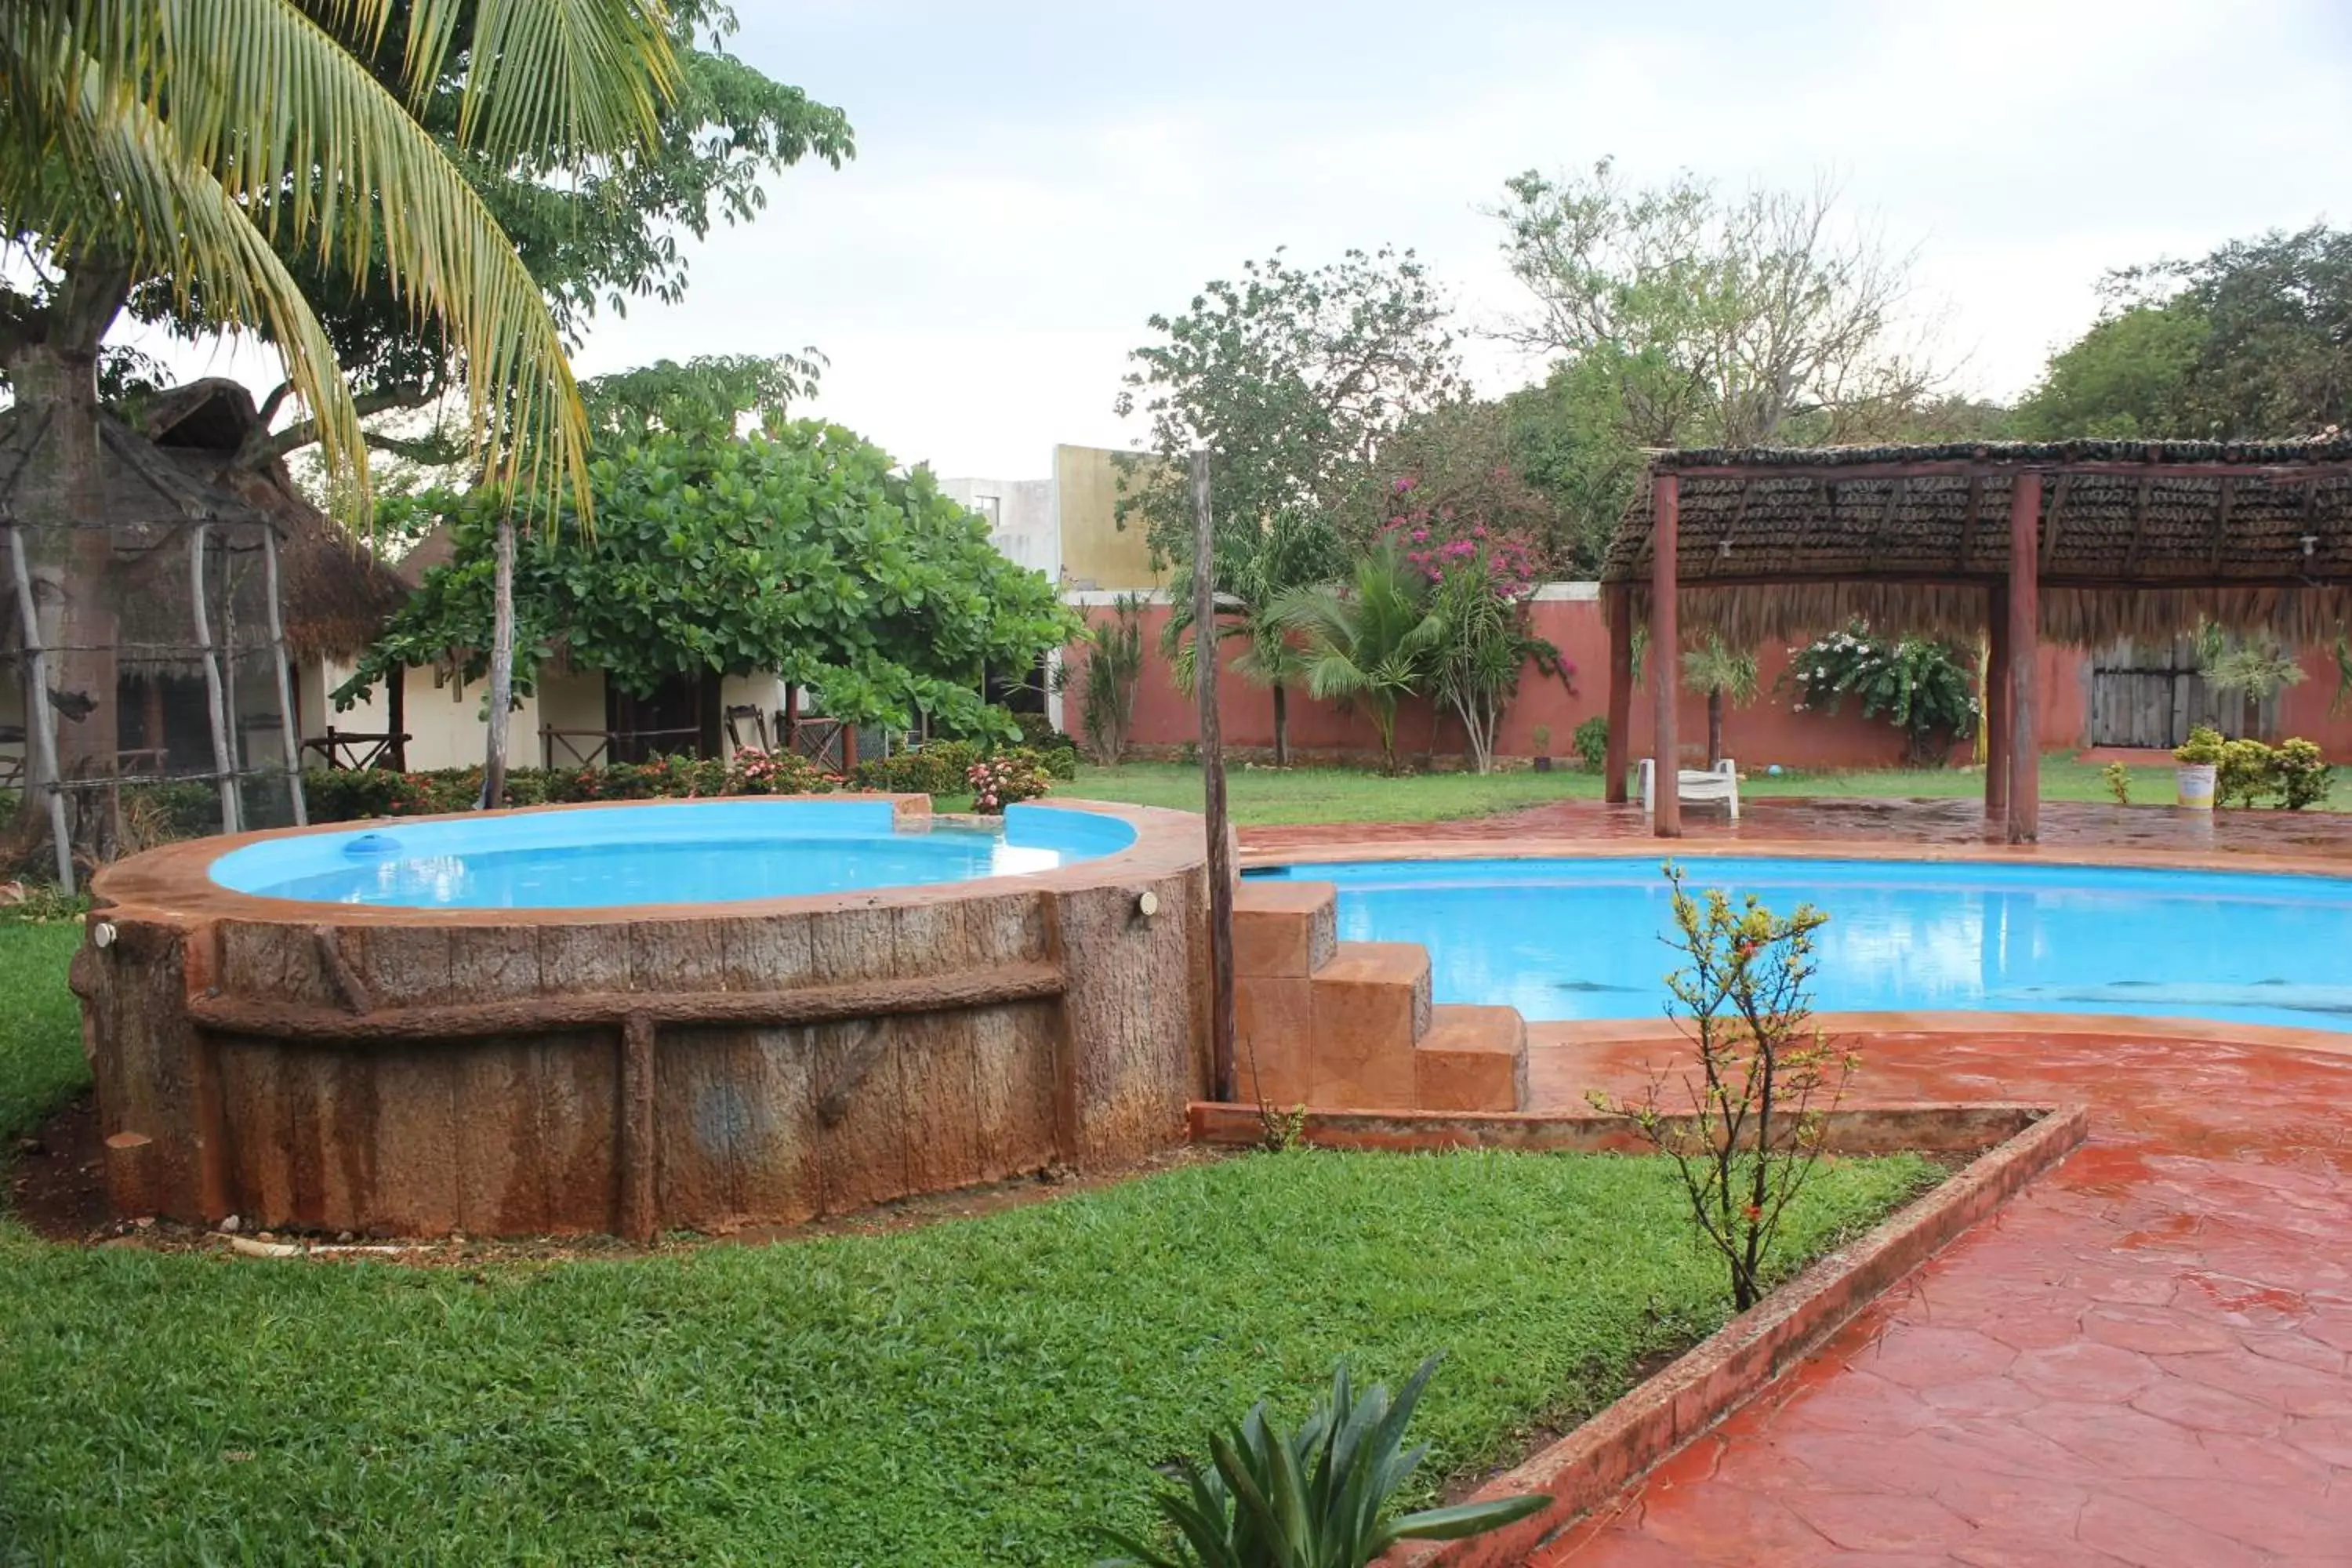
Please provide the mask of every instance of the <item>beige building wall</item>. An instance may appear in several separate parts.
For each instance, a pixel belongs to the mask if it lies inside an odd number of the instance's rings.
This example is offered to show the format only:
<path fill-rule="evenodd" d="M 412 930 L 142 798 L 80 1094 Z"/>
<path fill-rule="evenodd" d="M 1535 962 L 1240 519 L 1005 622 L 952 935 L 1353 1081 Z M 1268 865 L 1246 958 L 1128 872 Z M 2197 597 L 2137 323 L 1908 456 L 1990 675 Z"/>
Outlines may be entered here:
<path fill-rule="evenodd" d="M 1139 591 L 1162 586 L 1166 574 L 1152 571 L 1145 526 L 1139 518 L 1122 530 L 1116 520 L 1119 474 L 1115 459 L 1122 455 L 1114 449 L 1057 445 L 1054 454 L 1055 502 L 1060 542 L 1061 584 L 1066 590 Z"/>

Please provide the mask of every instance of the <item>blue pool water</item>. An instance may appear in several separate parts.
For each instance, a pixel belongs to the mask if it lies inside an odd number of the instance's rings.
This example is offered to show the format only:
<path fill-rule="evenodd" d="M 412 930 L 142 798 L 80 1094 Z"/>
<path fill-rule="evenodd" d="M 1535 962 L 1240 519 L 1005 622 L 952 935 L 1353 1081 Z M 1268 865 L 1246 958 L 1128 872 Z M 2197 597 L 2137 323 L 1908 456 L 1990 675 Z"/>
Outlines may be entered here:
<path fill-rule="evenodd" d="M 1690 886 L 1758 894 L 1780 914 L 1809 901 L 1832 917 L 1820 933 L 1816 1004 L 1821 1011 L 1963 1009 L 2157 1016 L 2352 1031 L 2352 879 L 2070 867 L 1696 858 L 1682 862 Z M 1674 955 L 1661 942 L 1669 926 L 1668 892 L 1657 860 L 1631 858 L 1354 863 L 1251 873 L 1336 882 L 1342 938 L 1423 942 L 1431 951 L 1436 1001 L 1513 1005 L 1532 1020 L 1659 1017 Z"/>
<path fill-rule="evenodd" d="M 1007 809 L 1003 832 L 946 826 L 898 832 L 887 802 L 738 798 L 717 801 L 593 808 L 432 822 L 386 822 L 351 831 L 287 836 L 240 847 L 212 863 L 212 879 L 232 890 L 268 897 L 399 907 L 542 909 L 735 901 L 943 882 L 1048 869 L 1116 852 L 1134 842 L 1134 829 L 1116 817 L 1020 805 Z"/>

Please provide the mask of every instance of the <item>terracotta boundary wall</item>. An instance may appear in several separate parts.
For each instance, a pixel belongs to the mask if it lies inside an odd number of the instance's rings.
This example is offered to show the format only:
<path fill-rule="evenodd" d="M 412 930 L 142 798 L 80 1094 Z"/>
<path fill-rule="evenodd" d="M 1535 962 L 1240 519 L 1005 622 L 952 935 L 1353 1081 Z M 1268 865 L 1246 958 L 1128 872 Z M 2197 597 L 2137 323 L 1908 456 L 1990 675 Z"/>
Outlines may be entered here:
<path fill-rule="evenodd" d="M 1132 824 L 1139 837 L 1125 851 L 1046 872 L 930 886 L 720 904 L 524 910 L 390 909 L 256 898 L 214 885 L 207 866 L 262 834 L 173 845 L 106 868 L 72 972 L 97 1084 L 110 1199 L 117 1214 L 374 1234 L 612 1232 L 641 1240 L 664 1228 L 788 1223 L 1061 1164 L 1104 1170 L 1184 1141 L 1184 1106 L 1206 1086 L 1207 879 L 1200 818 L 1146 808 L 1066 803 Z M 924 797 L 882 797 L 905 819 L 929 816 Z"/>
<path fill-rule="evenodd" d="M 2086 1109 L 1988 1103 L 1841 1110 L 1830 1117 L 1832 1145 L 1846 1152 L 1982 1150 L 1967 1166 L 1847 1247 L 1833 1251 L 1573 1431 L 1475 1489 L 1474 1500 L 1538 1492 L 1551 1497 L 1551 1506 L 1512 1526 L 1469 1541 L 1402 1546 L 1382 1561 L 1392 1567 L 1507 1568 L 1599 1506 L 1742 1405 L 1867 1306 L 2081 1144 L 2089 1132 Z M 1331 1147 L 1437 1150 L 1467 1147 L 1604 1150 L 1624 1134 L 1622 1121 L 1599 1115 L 1309 1112 L 1304 1129 L 1308 1142 Z M 1219 1142 L 1255 1136 L 1259 1111 L 1253 1106 L 1195 1105 L 1191 1112 L 1196 1135 Z"/>
<path fill-rule="evenodd" d="M 1531 605 L 1535 631 L 1559 647 L 1569 668 L 1566 678 L 1544 676 L 1529 665 L 1498 735 L 1498 754 L 1519 760 L 1533 755 L 1533 728 L 1549 727 L 1551 756 L 1572 759 L 1575 727 L 1607 711 L 1608 643 L 1594 584 L 1549 584 Z M 1750 706 L 1726 710 L 1726 751 L 1745 767 L 1879 768 L 1904 765 L 1906 748 L 1902 734 L 1884 721 L 1864 721 L 1850 697 L 1835 714 L 1794 711 L 1780 685 L 1790 658 L 1787 644 L 1759 647 L 1759 697 Z M 1144 610 L 1145 665 L 1138 688 L 1132 741 L 1148 754 L 1176 750 L 1198 739 L 1197 707 L 1177 689 L 1159 642 L 1170 608 L 1154 603 Z M 2070 752 L 2088 743 L 2088 660 L 2083 650 L 2045 644 L 2036 652 L 2042 700 L 2037 728 L 2043 751 Z M 2305 657 L 2307 679 L 2280 695 L 2280 735 L 2314 739 L 2334 761 L 2352 761 L 2352 710 L 2330 712 L 2338 679 L 2332 659 L 2320 651 Z M 1287 698 L 1291 742 L 1300 758 L 1318 762 L 1368 761 L 1378 753 L 1370 721 L 1293 689 Z M 1272 754 L 1272 696 L 1233 673 L 1220 680 L 1221 725 L 1225 744 L 1247 760 L 1264 761 Z M 1399 724 L 1400 744 L 1423 766 L 1454 766 L 1465 749 L 1460 725 L 1419 700 L 1405 703 Z M 1706 704 L 1702 697 L 1685 692 L 1677 726 L 1687 763 L 1704 761 Z M 1643 754 L 1650 743 L 1652 710 L 1645 690 L 1633 704 L 1633 755 Z M 1074 671 L 1065 727 L 1082 732 L 1075 670 L 1084 653 L 1074 647 L 1064 656 Z M 1089 595 L 1080 612 L 1098 623 L 1114 613 Z M 1947 759 L 1955 765 L 1972 760 L 1972 738 L 1963 737 Z M 1221 650 L 1226 668 L 1244 649 L 1238 638 Z"/>

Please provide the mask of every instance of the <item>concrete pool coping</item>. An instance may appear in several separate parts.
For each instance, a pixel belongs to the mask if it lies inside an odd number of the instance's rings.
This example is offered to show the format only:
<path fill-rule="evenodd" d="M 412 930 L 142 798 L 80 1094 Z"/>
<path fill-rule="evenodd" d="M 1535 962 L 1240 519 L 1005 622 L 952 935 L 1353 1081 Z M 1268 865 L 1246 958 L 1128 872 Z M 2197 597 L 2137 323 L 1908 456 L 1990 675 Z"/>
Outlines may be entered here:
<path fill-rule="evenodd" d="M 1244 846 L 1240 862 L 1243 871 L 1354 863 L 1553 859 L 1781 859 L 2190 871 L 2326 878 L 2352 882 L 2352 868 L 2337 858 L 2260 852 L 2190 853 L 2071 846 L 2061 848 L 1998 845 L 1924 845 L 1828 839 L 1711 840 L 1635 838 L 1535 837 L 1507 840 L 1337 841 L 1286 847 Z M 1822 1013 L 1815 1020 L 1832 1035 L 1971 1035 L 1992 1031 L 2114 1039 L 2151 1038 L 2288 1049 L 2340 1057 L 2352 1056 L 2352 1032 L 2234 1022 L 2179 1015 L 2135 1015 L 1952 1009 Z M 1680 1031 L 1662 1018 L 1529 1021 L 1529 1044 L 1683 1040 Z"/>
<path fill-rule="evenodd" d="M 496 813 L 464 812 L 319 824 L 183 841 L 143 853 L 100 869 L 90 886 L 97 912 L 297 923 L 327 921 L 348 926 L 562 926 L 798 914 L 844 909 L 916 908 L 987 894 L 1018 890 L 1065 891 L 1131 877 L 1140 884 L 1181 870 L 1199 855 L 1200 818 L 1191 813 L 1095 801 L 1051 799 L 1031 804 L 1117 819 L 1135 829 L 1135 840 L 1123 849 L 1045 870 L 938 882 L 715 902 L 693 901 L 541 908 L 461 907 L 430 908 L 288 899 L 238 891 L 212 880 L 213 863 L 254 844 L 364 830 L 377 824 L 478 823 L 493 817 L 697 805 L 698 800 L 668 798 L 583 802 L 511 808 Z M 934 819 L 929 795 L 842 792 L 820 796 L 704 796 L 712 805 L 749 800 L 887 803 L 901 830 Z"/>

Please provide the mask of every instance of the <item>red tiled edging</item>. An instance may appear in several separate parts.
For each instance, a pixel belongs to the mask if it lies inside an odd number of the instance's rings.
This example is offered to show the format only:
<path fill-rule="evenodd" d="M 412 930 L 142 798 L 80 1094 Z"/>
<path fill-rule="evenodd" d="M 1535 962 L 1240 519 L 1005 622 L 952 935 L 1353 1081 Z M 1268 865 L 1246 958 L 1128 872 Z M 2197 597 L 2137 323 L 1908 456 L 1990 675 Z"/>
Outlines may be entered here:
<path fill-rule="evenodd" d="M 2083 1142 L 2088 1132 L 2088 1112 L 2080 1106 L 2045 1108 L 2006 1104 L 1901 1107 L 1837 1110 L 1829 1130 L 1831 1146 L 1853 1152 L 1986 1148 L 1971 1163 L 1855 1242 L 1819 1258 L 1798 1277 L 1567 1436 L 1477 1489 L 1478 1499 L 1545 1492 L 1553 1505 L 1513 1526 L 1470 1541 L 1402 1547 L 1384 1562 L 1423 1568 L 1499 1568 L 1521 1563 L 1538 1544 L 1603 1502 L 1745 1403 L 1888 1288 L 1917 1268 Z M 1430 1150 L 1476 1146 L 1559 1150 L 1613 1148 L 1602 1116 L 1337 1112 L 1308 1113 L 1304 1131 L 1309 1142 L 1346 1147 Z M 1191 1113 L 1196 1140 L 1215 1143 L 1247 1142 L 1262 1131 L 1255 1107 L 1196 1104 Z"/>

